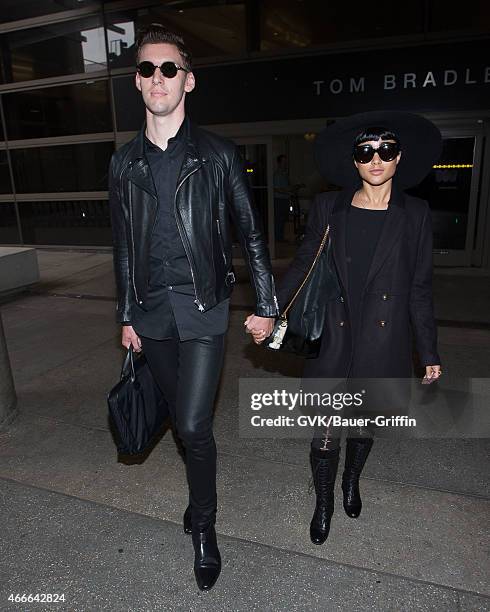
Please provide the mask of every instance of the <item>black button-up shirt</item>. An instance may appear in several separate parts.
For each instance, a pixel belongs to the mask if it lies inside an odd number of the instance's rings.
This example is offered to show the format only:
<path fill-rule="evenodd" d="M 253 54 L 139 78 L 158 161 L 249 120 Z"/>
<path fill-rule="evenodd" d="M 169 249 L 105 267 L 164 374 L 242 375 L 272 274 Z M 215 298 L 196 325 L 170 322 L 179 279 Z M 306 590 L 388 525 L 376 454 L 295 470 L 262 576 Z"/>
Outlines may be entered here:
<path fill-rule="evenodd" d="M 175 198 L 177 183 L 184 158 L 189 124 L 186 118 L 174 138 L 170 138 L 165 152 L 145 137 L 145 152 L 150 168 L 158 198 L 157 214 L 150 244 L 150 266 L 149 287 L 145 311 L 139 305 L 134 309 L 132 324 L 137 334 L 155 339 L 177 338 L 183 340 L 224 333 L 228 327 L 229 299 L 225 300 L 210 310 L 203 313 L 198 310 L 195 301 L 195 293 L 190 266 L 180 235 L 175 216 Z"/>

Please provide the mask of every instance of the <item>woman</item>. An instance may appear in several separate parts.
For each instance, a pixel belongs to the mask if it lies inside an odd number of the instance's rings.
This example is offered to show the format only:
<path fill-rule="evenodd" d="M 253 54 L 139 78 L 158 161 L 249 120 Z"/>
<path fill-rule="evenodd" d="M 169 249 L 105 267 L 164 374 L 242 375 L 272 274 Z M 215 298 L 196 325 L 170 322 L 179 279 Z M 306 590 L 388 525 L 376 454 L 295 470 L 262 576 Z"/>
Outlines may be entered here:
<path fill-rule="evenodd" d="M 432 301 L 432 235 L 430 211 L 427 203 L 402 191 L 417 184 L 428 174 L 440 153 L 441 135 L 433 124 L 420 116 L 398 112 L 369 112 L 342 119 L 325 129 L 316 140 L 316 159 L 321 172 L 328 182 L 341 186 L 343 191 L 320 194 L 313 203 L 304 240 L 286 274 L 278 293 L 281 309 L 286 305 L 308 271 L 328 224 L 334 265 L 340 284 L 340 295 L 328 302 L 319 356 L 305 361 L 304 378 L 409 378 L 412 374 L 412 331 L 420 360 L 430 381 L 441 374 Z M 316 495 L 316 505 L 310 528 L 311 542 L 321 545 L 328 536 L 334 505 L 334 487 L 340 452 L 340 432 L 328 430 L 314 434 L 310 456 Z M 361 510 L 359 478 L 373 443 L 367 431 L 348 432 L 342 485 L 344 509 L 349 517 L 358 517 Z M 257 334 L 253 340 L 260 343 L 264 338 Z"/>

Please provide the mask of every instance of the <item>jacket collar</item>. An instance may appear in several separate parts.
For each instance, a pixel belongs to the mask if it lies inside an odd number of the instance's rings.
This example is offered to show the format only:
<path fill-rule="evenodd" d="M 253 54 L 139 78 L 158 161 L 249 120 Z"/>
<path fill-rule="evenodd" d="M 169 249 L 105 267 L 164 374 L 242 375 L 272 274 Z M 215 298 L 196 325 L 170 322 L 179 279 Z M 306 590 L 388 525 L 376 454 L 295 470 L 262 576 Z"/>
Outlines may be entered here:
<path fill-rule="evenodd" d="M 373 257 L 366 280 L 365 287 L 369 284 L 383 263 L 398 240 L 402 230 L 405 217 L 405 198 L 403 192 L 393 184 L 390 200 L 385 220 Z M 346 241 L 347 217 L 356 188 L 342 190 L 336 200 L 332 212 L 330 233 L 336 266 L 342 283 L 345 289 L 348 290 L 348 277 L 346 255 Z"/>
<path fill-rule="evenodd" d="M 145 155 L 145 141 L 146 121 L 134 139 L 128 154 L 128 179 L 156 199 L 157 196 L 149 165 Z M 208 160 L 201 157 L 198 145 L 198 136 L 196 128 L 187 117 L 184 120 L 184 131 L 185 149 L 183 162 L 178 179 L 178 185 L 203 164 Z"/>

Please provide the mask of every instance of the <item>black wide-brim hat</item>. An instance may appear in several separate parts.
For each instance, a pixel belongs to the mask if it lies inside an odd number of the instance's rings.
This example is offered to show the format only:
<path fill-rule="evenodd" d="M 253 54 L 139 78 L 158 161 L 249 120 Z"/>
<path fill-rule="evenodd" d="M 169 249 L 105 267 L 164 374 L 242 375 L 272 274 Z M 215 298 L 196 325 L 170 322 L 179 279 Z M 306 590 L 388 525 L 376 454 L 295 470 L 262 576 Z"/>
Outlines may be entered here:
<path fill-rule="evenodd" d="M 328 182 L 343 187 L 354 187 L 360 184 L 361 180 L 353 159 L 353 150 L 356 137 L 368 127 L 383 127 L 393 132 L 400 140 L 402 155 L 393 179 L 402 190 L 418 185 L 427 175 L 440 157 L 442 145 L 442 138 L 439 129 L 429 120 L 417 114 L 398 111 L 371 111 L 339 119 L 320 132 L 315 141 L 315 158 L 319 171 Z"/>

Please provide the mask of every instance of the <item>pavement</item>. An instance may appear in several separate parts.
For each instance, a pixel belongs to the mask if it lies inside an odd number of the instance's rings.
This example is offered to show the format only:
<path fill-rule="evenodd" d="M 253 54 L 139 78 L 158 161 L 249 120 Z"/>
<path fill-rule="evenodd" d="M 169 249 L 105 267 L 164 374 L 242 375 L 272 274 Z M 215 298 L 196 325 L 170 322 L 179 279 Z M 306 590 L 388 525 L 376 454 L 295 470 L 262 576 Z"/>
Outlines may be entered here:
<path fill-rule="evenodd" d="M 106 395 L 119 376 L 123 353 L 119 345 L 119 328 L 114 322 L 114 285 L 110 253 L 38 250 L 41 281 L 24 292 L 4 297 L 0 306 L 18 397 L 19 413 L 8 429 L 0 433 L 0 523 L 2 527 L 0 566 L 0 610 L 139 611 L 412 611 L 490 611 L 488 571 L 488 463 L 488 439 L 376 440 L 361 480 L 364 504 L 359 520 L 349 519 L 342 511 L 340 477 L 337 482 L 336 505 L 330 537 L 322 547 L 309 543 L 308 528 L 315 497 L 308 493 L 308 443 L 304 440 L 256 440 L 238 436 L 238 382 L 241 377 L 270 377 L 299 376 L 302 362 L 293 356 L 273 354 L 249 343 L 241 327 L 253 299 L 243 268 L 237 267 L 239 281 L 233 296 L 224 370 L 216 405 L 215 430 L 218 449 L 218 536 L 223 559 L 222 575 L 211 593 L 198 592 L 192 570 L 192 540 L 182 532 L 182 514 L 188 500 L 184 468 L 169 430 L 142 461 L 128 460 L 117 455 L 107 418 Z M 488 378 L 490 369 L 490 285 L 488 275 L 461 270 L 439 270 L 435 276 L 435 299 L 441 355 L 445 370 L 464 376 Z M 9 595 L 57 594 L 58 602 L 9 602 Z"/>

